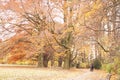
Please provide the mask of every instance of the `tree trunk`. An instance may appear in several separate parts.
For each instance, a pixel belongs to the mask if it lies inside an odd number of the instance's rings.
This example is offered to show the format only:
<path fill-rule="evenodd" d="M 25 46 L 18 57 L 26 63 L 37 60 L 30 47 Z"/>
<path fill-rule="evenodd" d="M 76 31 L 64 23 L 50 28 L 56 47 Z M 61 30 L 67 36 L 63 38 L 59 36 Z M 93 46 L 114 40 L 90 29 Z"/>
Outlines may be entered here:
<path fill-rule="evenodd" d="M 63 61 L 62 57 L 59 57 L 58 62 L 58 67 L 62 67 L 62 63 Z"/>
<path fill-rule="evenodd" d="M 38 57 L 38 67 L 43 67 L 43 53 L 40 53 Z"/>
<path fill-rule="evenodd" d="M 66 54 L 65 52 L 66 56 L 64 60 L 64 69 L 70 69 L 71 61 L 71 54 L 69 49 L 67 52 L 66 50 Z"/>
<path fill-rule="evenodd" d="M 44 53 L 43 58 L 43 63 L 44 67 L 48 67 L 48 65 L 49 57 L 50 57 L 48 53 Z"/>
<path fill-rule="evenodd" d="M 55 66 L 54 65 L 54 60 L 55 62 L 54 57 L 54 53 L 51 53 L 51 67 Z"/>
<path fill-rule="evenodd" d="M 48 61 L 50 60 L 44 60 L 43 63 L 44 67 L 48 67 Z"/>
<path fill-rule="evenodd" d="M 55 66 L 54 65 L 54 59 L 52 59 L 51 62 L 51 67 Z"/>

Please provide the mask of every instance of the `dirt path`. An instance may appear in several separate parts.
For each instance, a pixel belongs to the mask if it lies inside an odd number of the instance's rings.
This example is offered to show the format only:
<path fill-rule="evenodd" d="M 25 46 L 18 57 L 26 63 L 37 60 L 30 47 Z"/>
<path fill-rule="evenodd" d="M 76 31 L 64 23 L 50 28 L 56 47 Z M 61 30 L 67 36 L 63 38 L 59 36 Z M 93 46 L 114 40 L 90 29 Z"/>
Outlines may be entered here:
<path fill-rule="evenodd" d="M 106 74 L 99 71 L 95 71 L 91 72 L 88 70 L 83 70 L 83 73 L 80 75 L 76 77 L 72 78 L 68 78 L 67 80 L 103 80 L 101 79 L 105 80 L 103 78 L 105 75 Z"/>

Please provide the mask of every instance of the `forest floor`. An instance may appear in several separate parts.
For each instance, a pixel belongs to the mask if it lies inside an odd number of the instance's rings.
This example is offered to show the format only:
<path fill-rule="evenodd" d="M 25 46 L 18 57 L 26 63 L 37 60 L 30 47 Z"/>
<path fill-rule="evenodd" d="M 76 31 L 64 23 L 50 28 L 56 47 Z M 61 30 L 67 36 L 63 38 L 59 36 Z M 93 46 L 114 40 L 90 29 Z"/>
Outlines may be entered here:
<path fill-rule="evenodd" d="M 103 71 L 97 70 L 92 71 L 94 72 L 90 72 L 89 69 L 77 69 L 73 68 L 69 70 L 65 70 L 60 68 L 37 68 L 34 66 L 27 66 L 11 65 L 0 65 L 0 80 L 106 80 L 104 79 L 107 74 L 108 73 L 106 73 Z"/>

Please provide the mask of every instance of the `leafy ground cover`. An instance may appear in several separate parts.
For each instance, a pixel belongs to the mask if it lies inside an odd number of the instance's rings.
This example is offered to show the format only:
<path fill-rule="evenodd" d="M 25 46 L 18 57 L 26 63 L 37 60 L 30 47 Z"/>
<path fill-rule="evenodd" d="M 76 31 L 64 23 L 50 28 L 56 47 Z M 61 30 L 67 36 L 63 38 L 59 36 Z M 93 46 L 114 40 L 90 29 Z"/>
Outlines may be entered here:
<path fill-rule="evenodd" d="M 12 66 L 0 66 L 0 80 L 100 80 L 104 78 L 106 74 L 105 72 L 96 70 L 92 72 L 89 71 L 89 69 L 76 69 L 64 70 L 60 68 L 37 68 L 33 66 L 14 66 L 10 65 Z"/>

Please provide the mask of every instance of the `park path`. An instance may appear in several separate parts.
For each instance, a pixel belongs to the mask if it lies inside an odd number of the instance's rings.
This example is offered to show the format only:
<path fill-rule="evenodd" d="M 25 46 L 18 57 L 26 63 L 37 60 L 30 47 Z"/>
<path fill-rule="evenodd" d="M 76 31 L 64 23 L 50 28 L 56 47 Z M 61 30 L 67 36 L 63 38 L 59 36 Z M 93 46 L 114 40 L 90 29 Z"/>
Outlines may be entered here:
<path fill-rule="evenodd" d="M 106 74 L 102 72 L 98 71 L 96 71 L 96 70 L 92 72 L 87 69 L 81 71 L 83 71 L 83 73 L 76 77 L 65 79 L 68 80 L 105 80 L 105 78 L 104 78 Z"/>
<path fill-rule="evenodd" d="M 19 65 L 8 65 L 4 64 L 6 65 L 0 65 L 0 80 L 106 80 L 101 78 L 107 74 L 105 72 L 97 70 L 95 70 L 92 72 L 88 69 L 75 69 L 67 70 L 59 69 L 43 68 L 44 69 L 40 68 L 35 68 L 35 66 L 21 65 L 23 66 Z"/>

